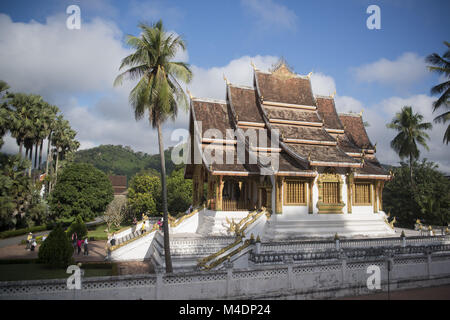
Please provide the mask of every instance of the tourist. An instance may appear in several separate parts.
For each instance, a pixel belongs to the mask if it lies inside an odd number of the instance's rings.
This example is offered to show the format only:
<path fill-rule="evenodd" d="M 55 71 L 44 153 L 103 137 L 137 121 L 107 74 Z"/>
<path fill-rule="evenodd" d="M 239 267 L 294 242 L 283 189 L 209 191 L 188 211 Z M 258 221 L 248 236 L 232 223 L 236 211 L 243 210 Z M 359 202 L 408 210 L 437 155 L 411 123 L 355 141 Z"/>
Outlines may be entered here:
<path fill-rule="evenodd" d="M 163 225 L 162 220 L 163 219 L 159 219 L 157 223 L 160 231 L 162 228 L 162 223 Z"/>
<path fill-rule="evenodd" d="M 110 241 L 111 246 L 115 246 L 116 241 L 115 237 L 115 233 L 114 232 Z"/>
<path fill-rule="evenodd" d="M 31 241 L 33 237 L 33 236 L 32 232 L 29 232 L 29 233 L 26 240 L 27 241 L 26 250 L 30 250 L 31 245 Z"/>
<path fill-rule="evenodd" d="M 145 221 L 143 221 L 141 229 L 143 235 L 146 231 L 146 225 Z"/>
<path fill-rule="evenodd" d="M 88 245 L 88 238 L 86 237 L 84 241 L 84 246 L 83 244 L 84 251 L 83 255 L 87 255 L 89 254 Z"/>
<path fill-rule="evenodd" d="M 75 249 L 77 245 L 77 236 L 76 232 L 72 234 L 72 242 L 74 250 L 75 250 Z"/>
<path fill-rule="evenodd" d="M 34 250 L 37 245 L 36 240 L 34 237 L 31 241 L 31 251 L 35 251 Z"/>
<path fill-rule="evenodd" d="M 78 250 L 77 255 L 79 255 L 81 251 L 82 242 L 79 238 L 77 241 L 77 246 Z"/>

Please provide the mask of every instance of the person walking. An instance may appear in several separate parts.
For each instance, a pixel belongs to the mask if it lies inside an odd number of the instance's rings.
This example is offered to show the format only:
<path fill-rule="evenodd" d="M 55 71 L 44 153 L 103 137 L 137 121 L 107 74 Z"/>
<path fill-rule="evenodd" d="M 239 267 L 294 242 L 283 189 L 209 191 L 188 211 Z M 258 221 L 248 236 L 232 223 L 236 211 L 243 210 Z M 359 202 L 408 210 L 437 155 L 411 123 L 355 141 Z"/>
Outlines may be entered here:
<path fill-rule="evenodd" d="M 31 243 L 31 251 L 35 251 L 34 250 L 37 245 L 36 240 L 35 238 L 32 238 Z"/>
<path fill-rule="evenodd" d="M 75 250 L 75 249 L 77 246 L 77 236 L 76 232 L 72 234 L 72 242 L 74 250 Z"/>
<path fill-rule="evenodd" d="M 77 255 L 79 255 L 81 251 L 82 242 L 79 238 L 77 241 L 77 246 L 78 250 Z"/>
<path fill-rule="evenodd" d="M 146 231 L 146 221 L 144 220 L 142 224 L 141 230 L 143 235 Z"/>
<path fill-rule="evenodd" d="M 30 233 L 28 234 L 26 242 L 27 242 L 26 249 L 26 250 L 30 250 L 31 244 L 31 243 L 33 236 L 32 232 L 28 232 Z"/>
<path fill-rule="evenodd" d="M 83 255 L 87 255 L 89 254 L 88 243 L 88 238 L 86 237 L 84 241 L 84 246 L 83 244 L 84 251 Z"/>

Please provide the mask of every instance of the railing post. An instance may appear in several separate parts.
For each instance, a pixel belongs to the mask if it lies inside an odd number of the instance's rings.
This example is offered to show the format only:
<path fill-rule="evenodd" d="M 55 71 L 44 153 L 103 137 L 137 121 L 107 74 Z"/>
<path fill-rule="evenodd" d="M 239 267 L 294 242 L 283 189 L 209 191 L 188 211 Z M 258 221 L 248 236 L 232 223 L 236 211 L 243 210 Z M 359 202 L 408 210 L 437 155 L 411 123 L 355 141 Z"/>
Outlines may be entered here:
<path fill-rule="evenodd" d="M 162 299 L 163 279 L 164 272 L 164 268 L 160 266 L 156 266 L 155 268 L 156 274 L 156 288 L 155 286 L 156 295 L 155 299 L 157 300 L 161 300 Z"/>
<path fill-rule="evenodd" d="M 224 265 L 227 271 L 226 290 L 226 297 L 229 298 L 231 297 L 232 292 L 231 283 L 232 285 L 233 267 L 233 263 L 229 261 L 225 261 Z"/>
<path fill-rule="evenodd" d="M 343 287 L 346 283 L 346 277 L 347 261 L 347 257 L 343 251 L 340 255 L 341 260 L 341 269 L 342 275 L 341 273 L 342 281 L 342 285 Z"/>
<path fill-rule="evenodd" d="M 287 288 L 288 290 L 293 289 L 293 272 L 292 270 L 294 261 L 293 260 L 292 256 L 288 256 L 285 258 L 285 262 L 287 265 Z"/>
<path fill-rule="evenodd" d="M 431 279 L 431 270 L 432 258 L 432 254 L 431 249 L 428 248 L 426 251 L 427 257 L 427 273 L 428 279 Z"/>

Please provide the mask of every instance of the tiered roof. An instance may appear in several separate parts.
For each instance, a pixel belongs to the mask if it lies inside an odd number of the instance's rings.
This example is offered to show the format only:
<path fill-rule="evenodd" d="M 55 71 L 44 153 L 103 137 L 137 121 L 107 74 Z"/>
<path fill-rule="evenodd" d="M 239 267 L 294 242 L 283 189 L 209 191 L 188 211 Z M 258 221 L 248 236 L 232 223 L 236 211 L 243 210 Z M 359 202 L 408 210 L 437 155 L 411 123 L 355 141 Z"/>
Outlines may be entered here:
<path fill-rule="evenodd" d="M 314 167 L 340 167 L 356 169 L 362 176 L 386 175 L 386 171 L 381 166 L 375 156 L 375 147 L 371 144 L 360 115 L 336 113 L 334 97 L 314 96 L 309 76 L 299 76 L 290 71 L 286 64 L 282 64 L 271 73 L 254 70 L 254 87 L 237 86 L 227 83 L 226 101 L 191 98 L 191 121 L 202 121 L 202 135 L 209 129 L 217 129 L 226 137 L 226 129 L 242 129 L 235 136 L 224 138 L 223 141 L 199 137 L 203 149 L 209 144 L 221 145 L 221 148 L 236 148 L 237 141 L 245 141 L 246 151 L 246 158 L 256 156 L 255 151 L 275 152 L 279 154 L 279 168 L 275 174 L 303 175 L 308 176 L 313 175 Z M 262 170 L 261 162 L 254 165 L 240 164 L 236 158 L 233 164 L 210 164 L 204 160 L 205 167 L 212 172 L 226 172 L 256 174 Z M 280 144 L 275 149 L 270 146 L 271 136 L 280 133 Z M 255 142 L 245 136 L 247 130 L 256 130 L 258 138 Z M 263 149 L 260 141 L 260 132 L 267 143 Z M 192 171 L 187 167 L 186 174 Z"/>

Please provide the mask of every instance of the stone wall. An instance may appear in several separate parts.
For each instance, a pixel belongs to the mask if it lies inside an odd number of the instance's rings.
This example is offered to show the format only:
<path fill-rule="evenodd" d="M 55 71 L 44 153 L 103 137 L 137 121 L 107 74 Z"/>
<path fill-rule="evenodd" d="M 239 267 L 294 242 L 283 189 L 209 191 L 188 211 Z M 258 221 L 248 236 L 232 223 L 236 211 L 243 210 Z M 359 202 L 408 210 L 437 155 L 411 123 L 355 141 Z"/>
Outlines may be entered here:
<path fill-rule="evenodd" d="M 351 295 L 368 294 L 374 291 L 367 290 L 368 266 L 379 265 L 381 272 L 382 291 L 387 291 L 387 261 L 385 257 L 373 257 L 369 259 L 335 259 L 300 265 L 288 260 L 283 265 L 261 266 L 251 270 L 234 270 L 230 267 L 224 270 L 217 270 L 209 272 L 196 272 L 167 275 L 160 273 L 153 275 L 134 275 L 83 279 L 81 290 L 67 290 L 66 279 L 10 282 L 0 282 L 0 299 L 267 299 L 277 298 L 286 299 L 292 298 L 301 299 L 327 299 Z M 437 252 L 411 256 L 394 257 L 392 271 L 390 271 L 390 289 L 393 290 L 450 284 L 450 252 Z"/>

